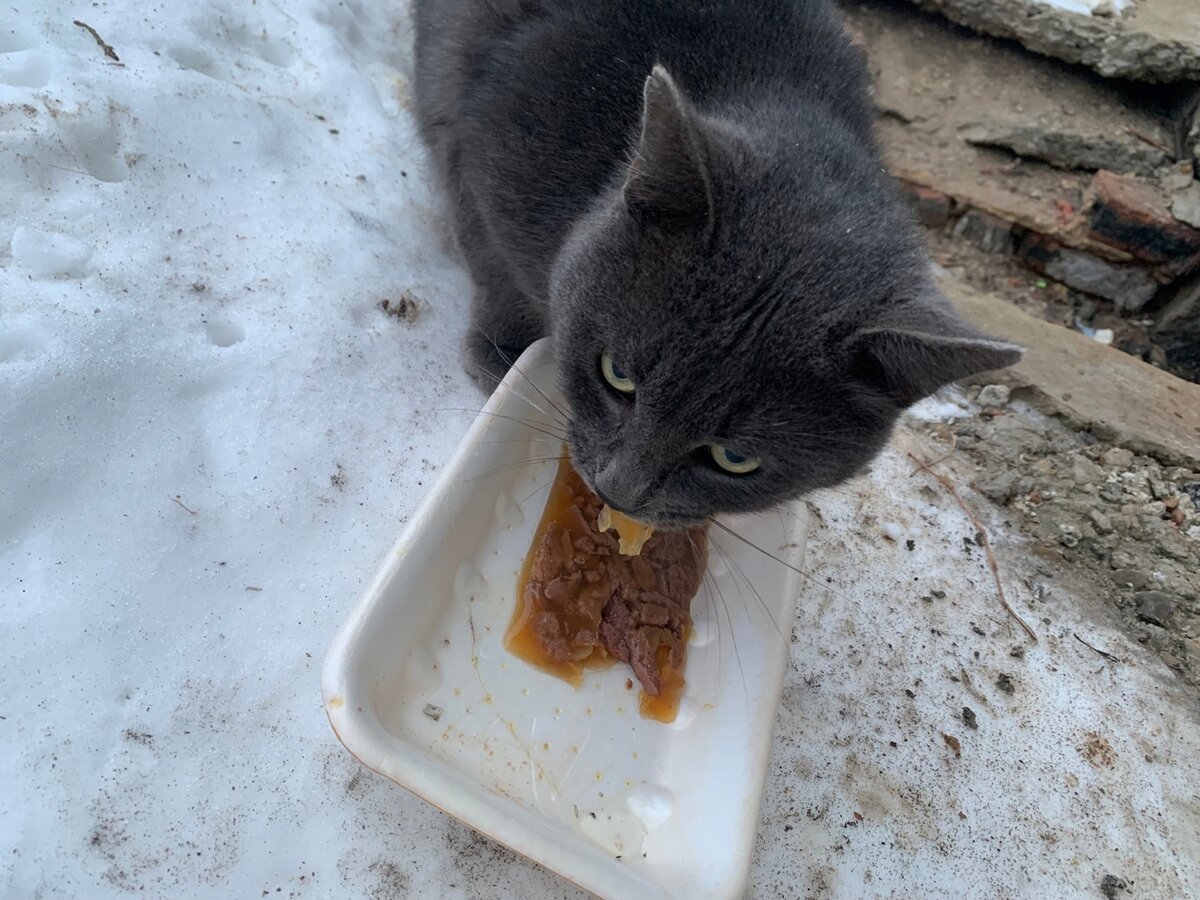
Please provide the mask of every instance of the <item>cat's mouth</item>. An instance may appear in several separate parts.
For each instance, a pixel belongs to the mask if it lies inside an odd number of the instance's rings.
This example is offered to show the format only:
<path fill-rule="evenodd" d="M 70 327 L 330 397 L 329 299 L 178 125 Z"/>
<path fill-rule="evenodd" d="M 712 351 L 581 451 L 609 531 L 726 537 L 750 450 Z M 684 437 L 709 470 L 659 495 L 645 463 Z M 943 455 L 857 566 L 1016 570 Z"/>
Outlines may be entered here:
<path fill-rule="evenodd" d="M 706 517 L 692 517 L 677 515 L 662 510 L 657 511 L 643 506 L 635 510 L 629 510 L 614 502 L 602 492 L 598 490 L 589 483 L 589 487 L 605 505 L 615 512 L 629 519 L 657 530 L 670 532 L 691 530 L 704 525 L 709 521 Z"/>

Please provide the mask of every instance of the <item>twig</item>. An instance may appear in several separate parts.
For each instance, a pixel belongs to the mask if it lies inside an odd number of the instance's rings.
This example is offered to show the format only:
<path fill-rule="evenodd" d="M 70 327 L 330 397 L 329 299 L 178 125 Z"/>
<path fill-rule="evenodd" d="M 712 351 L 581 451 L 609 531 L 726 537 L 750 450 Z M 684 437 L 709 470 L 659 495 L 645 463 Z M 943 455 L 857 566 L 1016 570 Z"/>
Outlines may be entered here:
<path fill-rule="evenodd" d="M 1021 626 L 1033 642 L 1038 643 L 1037 633 L 1024 620 L 1009 603 L 1005 595 L 997 561 L 991 546 L 988 532 L 978 518 L 962 498 L 953 484 L 943 475 L 932 470 L 928 464 L 910 452 L 906 454 L 924 471 L 936 480 L 947 490 L 967 516 L 982 541 L 989 567 L 993 575 L 999 599 L 1002 606 Z"/>
<path fill-rule="evenodd" d="M 911 477 L 923 469 L 927 470 L 947 460 L 955 454 L 957 446 L 957 434 L 951 433 L 950 438 L 950 450 L 941 456 L 931 462 L 920 464 L 921 468 L 909 474 Z"/>
<path fill-rule="evenodd" d="M 1166 145 L 1156 139 L 1142 133 L 1130 126 L 1125 126 L 1124 132 L 1137 139 L 1161 151 L 1168 156 L 1173 156 L 1173 151 Z"/>
<path fill-rule="evenodd" d="M 179 497 L 171 497 L 171 501 L 192 515 L 198 515 L 198 511 L 190 508 L 183 503 Z"/>
<path fill-rule="evenodd" d="M 112 46 L 105 41 L 93 27 L 79 20 L 74 20 L 73 24 L 84 29 L 89 32 L 103 51 L 105 56 L 115 62 L 120 62 L 119 58 Z"/>
<path fill-rule="evenodd" d="M 1098 648 L 1082 638 L 1077 633 L 1073 633 L 1075 639 L 1104 658 L 1116 662 L 1121 662 L 1120 657 Z"/>
<path fill-rule="evenodd" d="M 264 588 L 257 586 L 246 586 L 244 591 L 255 592 L 261 592 Z"/>

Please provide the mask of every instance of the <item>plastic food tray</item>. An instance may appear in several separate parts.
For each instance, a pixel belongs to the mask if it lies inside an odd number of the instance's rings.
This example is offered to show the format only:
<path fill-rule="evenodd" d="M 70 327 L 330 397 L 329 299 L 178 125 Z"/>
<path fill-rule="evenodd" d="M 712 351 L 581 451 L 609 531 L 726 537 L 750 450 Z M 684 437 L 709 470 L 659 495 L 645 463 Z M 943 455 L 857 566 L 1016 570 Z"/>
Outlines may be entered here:
<path fill-rule="evenodd" d="M 508 654 L 502 639 L 513 613 L 516 584 L 562 451 L 558 440 L 536 430 L 557 431 L 554 410 L 532 385 L 555 397 L 549 348 L 541 341 L 528 350 L 488 402 L 332 644 L 323 667 L 322 692 L 330 723 L 340 740 L 359 761 L 471 827 L 593 893 L 608 898 L 738 897 L 745 890 L 800 577 L 807 520 L 800 504 L 757 516 L 721 520 L 746 541 L 713 527 L 707 578 L 691 609 L 695 620 L 686 673 L 688 682 L 676 722 L 668 725 L 639 717 L 636 681 L 624 665 L 589 673 L 578 690 Z M 788 565 L 770 558 L 746 542 L 765 548 Z"/>

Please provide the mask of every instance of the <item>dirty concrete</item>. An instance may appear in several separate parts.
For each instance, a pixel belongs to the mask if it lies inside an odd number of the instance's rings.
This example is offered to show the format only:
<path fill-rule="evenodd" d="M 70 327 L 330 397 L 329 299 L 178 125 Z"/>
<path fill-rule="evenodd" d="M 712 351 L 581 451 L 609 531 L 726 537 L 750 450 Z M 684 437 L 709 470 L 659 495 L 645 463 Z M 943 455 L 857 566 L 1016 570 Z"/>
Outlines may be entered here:
<path fill-rule="evenodd" d="M 944 14 L 949 19 L 987 34 L 1016 40 L 1033 51 L 1088 66 L 1102 75 L 1159 82 L 1200 79 L 1200 7 L 1192 0 L 1138 0 L 1132 3 L 1112 2 L 1090 5 L 1053 0 L 910 0 L 921 7 Z M 1093 14 L 1075 10 L 1094 8 Z"/>
<path fill-rule="evenodd" d="M 911 125 L 914 129 L 939 140 L 962 140 L 975 145 L 997 147 L 1069 169 L 1105 169 L 1149 175 L 1173 161 L 1168 149 L 1174 139 L 1162 115 L 1157 116 L 1153 96 L 1142 88 L 1108 81 L 1087 70 L 1030 53 L 1016 45 L 979 36 L 935 16 L 918 13 L 902 3 L 856 0 L 842 5 L 853 30 L 859 35 L 874 76 L 876 106 L 883 112 Z"/>
<path fill-rule="evenodd" d="M 1154 324 L 1153 334 L 1164 353 L 1168 363 L 1185 377 L 1200 383 L 1200 274 L 1180 287 L 1159 313 Z"/>
<path fill-rule="evenodd" d="M 982 412 L 930 430 L 946 450 L 964 456 L 973 465 L 968 477 L 973 488 L 997 505 L 1028 540 L 1035 559 L 1086 584 L 1086 592 L 1116 614 L 1131 638 L 1151 648 L 1189 687 L 1200 687 L 1200 532 L 1200 467 L 1163 465 L 1157 458 L 1108 442 L 1066 420 L 1043 415 L 1026 404 L 1020 390 L 1009 403 L 987 404 L 988 385 L 972 389 Z"/>
<path fill-rule="evenodd" d="M 1047 414 L 1058 416 L 1100 438 L 1137 452 L 1150 454 L 1167 464 L 1189 466 L 1200 465 L 1200 385 L 1188 382 L 1068 329 L 1037 319 L 994 297 L 978 293 L 953 280 L 942 279 L 941 285 L 960 311 L 971 321 L 990 333 L 1024 344 L 1028 352 L 1018 365 L 996 376 L 997 380 L 1015 390 L 1025 389 L 1030 402 Z"/>
<path fill-rule="evenodd" d="M 1186 149 L 1200 94 L 1184 86 L 1147 86 L 1105 79 L 1090 70 L 1033 54 L 1013 43 L 983 37 L 899 0 L 850 0 L 845 6 L 849 29 L 869 61 L 880 118 L 877 127 L 889 169 L 898 178 L 943 265 L 965 271 L 972 283 L 1013 300 L 1026 310 L 1062 324 L 1111 330 L 1115 347 L 1194 380 L 1190 307 L 1173 300 L 1200 269 L 1199 184 Z M 1009 256 L 1041 277 L 1029 277 L 1005 260 Z"/>

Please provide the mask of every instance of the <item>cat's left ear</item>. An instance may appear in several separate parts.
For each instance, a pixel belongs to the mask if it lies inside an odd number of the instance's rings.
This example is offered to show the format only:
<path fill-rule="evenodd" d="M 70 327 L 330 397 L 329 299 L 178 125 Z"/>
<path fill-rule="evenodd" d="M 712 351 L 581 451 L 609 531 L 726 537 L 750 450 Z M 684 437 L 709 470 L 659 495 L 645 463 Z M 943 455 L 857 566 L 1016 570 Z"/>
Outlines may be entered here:
<path fill-rule="evenodd" d="M 640 220 L 666 227 L 706 227 L 711 224 L 713 213 L 712 190 L 699 132 L 696 112 L 669 72 L 662 65 L 656 65 L 644 83 L 641 132 L 623 187 L 623 196 L 630 213 Z"/>
<path fill-rule="evenodd" d="M 958 315 L 947 300 L 931 286 L 925 296 L 890 309 L 851 339 L 851 375 L 882 392 L 901 407 L 907 407 L 950 383 L 981 372 L 1005 368 L 1019 361 L 1025 352 L 1020 346 L 992 338 L 971 326 Z"/>

